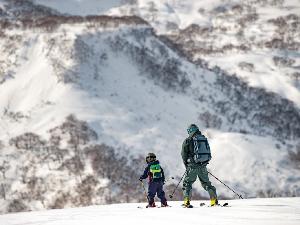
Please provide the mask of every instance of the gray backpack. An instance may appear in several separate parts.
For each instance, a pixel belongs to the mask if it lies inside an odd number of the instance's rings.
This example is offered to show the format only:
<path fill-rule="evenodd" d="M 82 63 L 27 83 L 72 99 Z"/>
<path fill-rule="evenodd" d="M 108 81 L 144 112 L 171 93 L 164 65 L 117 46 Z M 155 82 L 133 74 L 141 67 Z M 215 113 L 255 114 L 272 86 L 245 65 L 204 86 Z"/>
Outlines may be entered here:
<path fill-rule="evenodd" d="M 197 135 L 192 138 L 194 149 L 194 159 L 195 163 L 202 163 L 207 161 L 208 163 L 211 159 L 211 153 L 209 145 L 207 140 L 205 136 L 198 134 L 200 135 Z"/>

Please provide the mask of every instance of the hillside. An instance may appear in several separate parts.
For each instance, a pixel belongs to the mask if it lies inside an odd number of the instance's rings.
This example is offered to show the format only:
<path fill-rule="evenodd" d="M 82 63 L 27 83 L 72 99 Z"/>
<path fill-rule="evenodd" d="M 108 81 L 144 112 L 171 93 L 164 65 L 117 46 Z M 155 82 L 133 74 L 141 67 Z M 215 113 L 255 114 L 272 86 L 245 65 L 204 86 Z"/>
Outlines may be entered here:
<path fill-rule="evenodd" d="M 292 101 L 299 107 L 300 91 L 299 62 L 300 36 L 300 19 L 299 14 L 300 6 L 299 1 L 293 0 L 250 0 L 246 1 L 228 0 L 211 0 L 208 5 L 205 1 L 173 1 L 137 0 L 122 6 L 112 8 L 108 13 L 112 15 L 136 15 L 145 19 L 156 29 L 158 33 L 172 40 L 177 47 L 192 61 L 196 63 L 204 59 L 210 67 L 217 66 L 231 74 L 235 74 L 251 86 L 264 88 L 266 90 L 279 94 Z"/>
<path fill-rule="evenodd" d="M 299 106 L 300 92 L 299 62 L 300 35 L 299 0 L 250 0 L 246 1 L 228 0 L 212 0 L 209 5 L 204 1 L 187 0 L 183 2 L 178 0 L 144 0 L 112 1 L 108 4 L 103 4 L 101 8 L 95 1 L 65 1 L 64 7 L 56 1 L 35 0 L 35 2 L 46 5 L 61 12 L 76 15 L 87 15 L 88 10 L 93 14 L 122 15 L 134 15 L 143 18 L 153 26 L 157 33 L 170 39 L 191 60 L 196 63 L 204 59 L 210 67 L 218 66 L 231 74 L 235 74 L 254 87 L 261 87 L 269 91 L 275 92 L 292 101 Z"/>

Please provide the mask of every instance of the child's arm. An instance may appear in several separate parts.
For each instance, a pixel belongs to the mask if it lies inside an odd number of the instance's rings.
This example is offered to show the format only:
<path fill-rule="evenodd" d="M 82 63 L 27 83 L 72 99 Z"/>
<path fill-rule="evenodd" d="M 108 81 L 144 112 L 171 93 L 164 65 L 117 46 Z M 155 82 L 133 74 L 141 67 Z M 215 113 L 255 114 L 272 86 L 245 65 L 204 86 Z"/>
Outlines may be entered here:
<path fill-rule="evenodd" d="M 139 180 L 142 181 L 142 180 L 147 178 L 149 173 L 149 166 L 147 166 L 144 171 L 143 175 L 141 175 Z"/>

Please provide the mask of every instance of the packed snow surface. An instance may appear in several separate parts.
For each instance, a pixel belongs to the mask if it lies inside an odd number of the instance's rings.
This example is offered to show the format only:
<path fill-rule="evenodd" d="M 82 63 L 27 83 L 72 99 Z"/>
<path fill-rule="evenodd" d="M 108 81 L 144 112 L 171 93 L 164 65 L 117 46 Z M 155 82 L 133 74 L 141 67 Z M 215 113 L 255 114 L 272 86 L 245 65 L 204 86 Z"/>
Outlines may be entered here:
<path fill-rule="evenodd" d="M 169 202 L 172 207 L 166 208 L 153 208 L 149 209 L 136 207 L 140 206 L 144 207 L 145 203 L 120 204 L 96 206 L 68 209 L 40 211 L 12 214 L 8 214 L 0 216 L 0 225 L 78 225 L 119 224 L 126 225 L 139 224 L 148 225 L 159 224 L 163 223 L 175 225 L 189 224 L 191 225 L 196 224 L 225 225 L 229 224 L 250 225 L 256 225 L 260 224 L 267 225 L 293 225 L 299 225 L 300 221 L 300 198 L 276 198 L 271 199 L 255 199 L 233 200 L 228 201 L 231 207 L 200 207 L 200 201 L 193 201 L 195 208 L 187 209 L 180 206 L 181 202 Z M 207 200 L 205 203 L 208 204 Z"/>

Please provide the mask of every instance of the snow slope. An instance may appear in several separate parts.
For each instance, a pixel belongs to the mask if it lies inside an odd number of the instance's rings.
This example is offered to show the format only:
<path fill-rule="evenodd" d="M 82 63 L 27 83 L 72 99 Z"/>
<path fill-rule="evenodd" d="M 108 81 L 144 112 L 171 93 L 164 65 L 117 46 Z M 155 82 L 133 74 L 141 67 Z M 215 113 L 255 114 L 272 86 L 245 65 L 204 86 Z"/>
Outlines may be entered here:
<path fill-rule="evenodd" d="M 278 198 L 276 199 L 262 199 L 228 200 L 230 207 L 198 207 L 191 209 L 185 209 L 180 207 L 181 202 L 170 202 L 171 208 L 138 209 L 137 206 L 144 206 L 144 203 L 136 204 L 121 204 L 101 206 L 92 206 L 88 207 L 58 210 L 53 210 L 2 215 L 0 215 L 0 225 L 26 225 L 30 224 L 35 225 L 79 225 L 118 224 L 127 225 L 138 224 L 149 225 L 165 223 L 175 225 L 189 224 L 194 225 L 198 224 L 223 225 L 230 225 L 234 224 L 245 225 L 298 225 L 300 220 L 300 198 Z M 199 206 L 199 202 L 195 201 L 192 203 Z"/>

